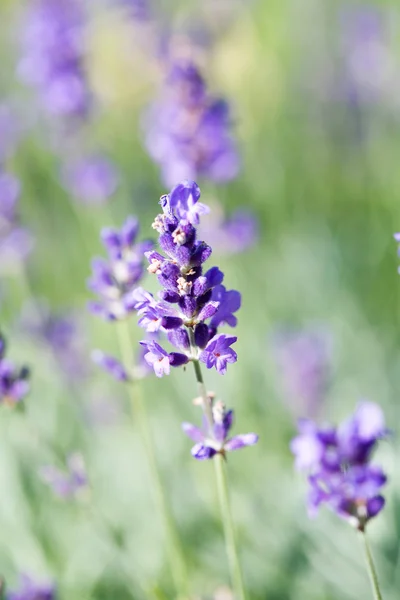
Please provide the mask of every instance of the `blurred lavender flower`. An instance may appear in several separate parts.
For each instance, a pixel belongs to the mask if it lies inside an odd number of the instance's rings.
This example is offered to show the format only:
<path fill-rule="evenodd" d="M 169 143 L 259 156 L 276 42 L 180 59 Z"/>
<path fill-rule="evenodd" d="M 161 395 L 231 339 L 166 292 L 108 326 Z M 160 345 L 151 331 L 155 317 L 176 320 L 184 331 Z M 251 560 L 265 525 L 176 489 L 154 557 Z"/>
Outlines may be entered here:
<path fill-rule="evenodd" d="M 84 40 L 86 20 L 84 12 L 83 3 L 77 0 L 35 0 L 27 11 L 23 36 L 23 55 L 19 67 L 19 73 L 22 79 L 29 84 L 36 87 L 46 110 L 57 116 L 80 118 L 85 117 L 91 105 L 91 97 L 84 65 Z"/>
<path fill-rule="evenodd" d="M 116 0 L 117 3 L 123 7 L 126 8 L 129 14 L 134 20 L 141 21 L 146 21 L 150 18 L 151 14 L 150 4 L 149 0 Z"/>
<path fill-rule="evenodd" d="M 119 381 L 127 381 L 129 378 L 128 374 L 122 363 L 115 358 L 111 356 L 106 354 L 100 350 L 94 350 L 92 353 L 92 359 L 96 364 L 102 368 L 107 372 L 115 379 Z"/>
<path fill-rule="evenodd" d="M 310 487 L 308 497 L 308 508 L 311 516 L 315 515 L 320 505 L 325 503 L 341 517 L 347 520 L 362 532 L 367 522 L 381 511 L 385 502 L 380 492 L 387 479 L 382 469 L 378 466 L 370 464 L 372 454 L 378 443 L 388 432 L 385 425 L 383 412 L 379 406 L 373 403 L 365 401 L 359 404 L 354 414 L 337 428 L 330 426 L 319 428 L 311 421 L 303 420 L 299 422 L 299 435 L 291 441 L 291 450 L 295 456 L 296 469 L 305 470 L 309 473 L 308 480 Z"/>
<path fill-rule="evenodd" d="M 65 188 L 78 200 L 90 205 L 102 204 L 108 200 L 115 192 L 118 186 L 119 181 L 119 177 L 115 167 L 111 162 L 104 157 L 99 155 L 93 155 L 67 165 L 63 171 L 62 178 Z"/>
<path fill-rule="evenodd" d="M 17 123 L 16 118 L 11 109 L 7 104 L 0 104 L 0 161 L 2 162 L 12 154 L 20 134 L 19 127 Z"/>
<path fill-rule="evenodd" d="M 345 70 L 345 92 L 350 102 L 357 105 L 363 103 L 375 102 L 397 91 L 397 68 L 394 62 L 394 57 L 389 46 L 389 33 L 386 22 L 389 17 L 379 8 L 373 5 L 347 9 L 342 12 L 342 49 L 344 54 Z"/>
<path fill-rule="evenodd" d="M 331 372 L 331 346 L 330 339 L 325 331 L 316 329 L 301 329 L 297 330 L 281 329 L 273 337 L 273 348 L 283 390 L 283 397 L 288 407 L 296 417 L 303 417 L 316 418 L 327 391 Z"/>
<path fill-rule="evenodd" d="M 161 165 L 163 182 L 169 186 L 182 179 L 194 179 L 205 177 L 217 183 L 225 182 L 235 178 L 239 170 L 239 156 L 231 134 L 231 120 L 228 104 L 223 100 L 213 98 L 208 94 L 205 83 L 197 67 L 192 62 L 176 62 L 170 70 L 160 99 L 151 106 L 145 116 L 144 124 L 146 132 L 145 142 L 150 156 Z"/>
<path fill-rule="evenodd" d="M 78 453 L 72 453 L 67 459 L 67 471 L 62 471 L 52 465 L 47 465 L 42 467 L 39 472 L 41 478 L 52 490 L 55 495 L 61 498 L 66 499 L 73 498 L 81 491 L 87 489 L 88 482 L 86 470 L 82 455 Z"/>
<path fill-rule="evenodd" d="M 5 358 L 6 346 L 4 338 L 0 332 L 0 403 L 15 404 L 21 401 L 29 392 L 29 385 L 27 381 L 29 373 L 28 369 L 26 367 L 18 368 L 12 362 Z"/>
<path fill-rule="evenodd" d="M 52 312 L 48 303 L 43 300 L 37 300 L 34 305 L 27 305 L 21 319 L 21 325 L 25 331 L 38 341 L 48 346 L 66 376 L 72 380 L 81 380 L 89 376 L 89 364 L 87 358 L 86 342 L 78 315 L 68 311 L 58 314 Z"/>
<path fill-rule="evenodd" d="M 50 583 L 40 583 L 35 581 L 25 574 L 20 576 L 20 584 L 18 589 L 7 593 L 6 600 L 55 600 L 56 596 L 55 586 Z"/>
<path fill-rule="evenodd" d="M 89 307 L 91 312 L 107 320 L 115 320 L 125 318 L 136 309 L 133 308 L 137 301 L 134 295 L 136 288 L 144 273 L 144 259 L 143 254 L 153 246 L 152 242 L 147 241 L 135 243 L 139 232 L 139 225 L 137 219 L 129 216 L 120 231 L 110 228 L 103 229 L 101 237 L 108 254 L 108 259 L 96 258 L 92 261 L 92 275 L 88 282 L 88 288 L 99 296 L 99 302 L 90 302 Z"/>
<path fill-rule="evenodd" d="M 209 431 L 209 424 L 205 427 L 204 431 L 189 423 L 185 422 L 182 426 L 184 433 L 196 443 L 191 452 L 193 457 L 199 460 L 206 460 L 214 457 L 218 453 L 224 456 L 226 452 L 240 449 L 247 446 L 256 444 L 259 436 L 254 433 L 242 434 L 237 435 L 231 438 L 228 437 L 233 423 L 233 409 L 226 412 L 225 405 L 220 401 L 214 402 L 214 398 L 211 395 L 210 400 L 212 411 L 212 416 L 213 420 L 212 427 L 212 432 Z"/>
<path fill-rule="evenodd" d="M 196 227 L 200 220 L 200 216 L 208 211 L 207 207 L 199 202 L 200 190 L 194 181 L 184 181 L 173 188 L 169 195 L 163 196 L 160 202 L 164 213 L 157 216 L 152 227 L 159 232 L 159 243 L 164 255 L 155 250 L 145 252 L 149 263 L 148 272 L 157 275 L 158 281 L 164 289 L 159 293 L 159 300 L 140 288 L 133 294 L 139 318 L 139 325 L 149 332 L 162 331 L 166 333 L 169 341 L 179 352 L 167 352 L 161 345 L 154 341 L 141 341 L 146 350 L 145 359 L 159 377 L 170 373 L 170 366 L 176 367 L 184 365 L 191 360 L 204 362 L 208 368 L 215 367 L 220 374 L 224 374 L 228 363 L 236 362 L 237 358 L 236 354 L 230 346 L 236 341 L 236 337 L 218 333 L 218 326 L 225 324 L 235 327 L 237 320 L 234 314 L 240 307 L 241 298 L 239 292 L 232 290 L 227 291 L 222 284 L 224 275 L 217 267 L 213 267 L 204 274 L 202 265 L 211 255 L 212 249 L 204 242 L 197 240 Z"/>
<path fill-rule="evenodd" d="M 229 255 L 242 252 L 255 245 L 258 240 L 258 226 L 256 216 L 250 210 L 244 209 L 238 209 L 228 218 L 224 218 L 221 210 L 217 215 L 205 220 L 201 228 L 201 232 L 208 240 L 216 253 Z"/>
<path fill-rule="evenodd" d="M 20 191 L 20 182 L 14 177 L 0 169 L 0 267 L 6 268 L 26 258 L 32 249 L 33 245 L 33 239 L 29 232 L 20 226 L 18 214 L 17 210 Z"/>

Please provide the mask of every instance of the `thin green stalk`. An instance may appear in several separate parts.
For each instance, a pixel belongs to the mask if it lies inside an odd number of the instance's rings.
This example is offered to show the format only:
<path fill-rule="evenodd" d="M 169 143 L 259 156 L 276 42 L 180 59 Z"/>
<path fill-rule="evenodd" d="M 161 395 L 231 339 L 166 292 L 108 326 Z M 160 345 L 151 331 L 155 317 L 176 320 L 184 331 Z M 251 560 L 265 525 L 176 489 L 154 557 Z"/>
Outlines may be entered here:
<path fill-rule="evenodd" d="M 182 600 L 188 597 L 188 579 L 180 541 L 175 526 L 170 507 L 164 492 L 164 488 L 156 459 L 154 444 L 146 410 L 145 402 L 143 400 L 140 387 L 132 380 L 129 385 L 129 393 L 132 416 L 139 425 L 150 471 L 155 499 L 159 513 L 162 519 L 166 537 L 167 552 L 170 564 L 171 572 L 178 598 Z M 121 354 L 126 368 L 132 361 L 133 351 L 128 324 L 124 322 L 116 323 Z"/>
<path fill-rule="evenodd" d="M 376 600 L 384 600 L 381 593 L 377 574 L 368 540 L 365 531 L 361 531 L 360 534 L 363 540 L 363 544 L 365 553 L 367 568 L 370 580 L 374 598 Z"/>
<path fill-rule="evenodd" d="M 236 600 L 246 600 L 246 595 L 241 566 L 238 551 L 233 518 L 230 504 L 229 489 L 228 481 L 226 475 L 226 469 L 224 457 L 220 454 L 216 454 L 213 459 L 217 483 L 218 495 L 223 524 L 225 543 L 228 559 L 232 583 L 235 591 Z M 197 360 L 192 360 L 204 411 L 209 424 L 212 423 L 212 407 L 207 393 L 202 374 L 200 362 Z M 189 329 L 191 342 L 193 333 Z"/>

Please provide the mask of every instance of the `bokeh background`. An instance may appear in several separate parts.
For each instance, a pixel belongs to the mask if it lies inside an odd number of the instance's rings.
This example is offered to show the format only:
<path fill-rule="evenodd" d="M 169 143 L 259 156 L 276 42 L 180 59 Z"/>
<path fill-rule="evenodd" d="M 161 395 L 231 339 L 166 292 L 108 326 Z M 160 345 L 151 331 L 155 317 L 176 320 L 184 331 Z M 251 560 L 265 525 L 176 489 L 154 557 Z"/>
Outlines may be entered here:
<path fill-rule="evenodd" d="M 60 600 L 173 598 L 163 535 L 149 489 L 146 461 L 129 410 L 126 389 L 91 363 L 91 350 L 96 347 L 118 356 L 114 326 L 90 315 L 86 307 L 91 295 L 86 286 L 92 256 L 104 254 L 98 237 L 102 226 L 121 224 L 129 213 L 140 217 L 143 237 L 155 236 L 151 228 L 160 195 L 168 190 L 144 146 L 143 111 L 159 93 L 164 79 L 164 54 L 195 57 L 212 94 L 229 100 L 242 167 L 236 179 L 220 186 L 200 177 L 203 201 L 214 207 L 203 234 L 212 231 L 216 241 L 212 261 L 226 273 L 226 285 L 243 293 L 237 333 L 238 361 L 224 377 L 207 370 L 207 386 L 236 411 L 236 431 L 257 431 L 260 444 L 230 457 L 228 467 L 234 512 L 250 599 L 261 600 L 358 600 L 371 596 L 356 533 L 327 509 L 310 522 L 305 507 L 306 482 L 294 472 L 289 446 L 299 415 L 336 422 L 348 415 L 363 397 L 383 405 L 393 436 L 381 445 L 377 459 L 389 473 L 386 510 L 369 527 L 385 600 L 400 597 L 400 483 L 398 478 L 400 361 L 399 338 L 400 293 L 394 232 L 400 229 L 400 15 L 396 1 L 377 3 L 305 0 L 161 2 L 143 17 L 136 2 L 94 1 L 87 3 L 83 50 L 85 73 L 96 107 L 78 128 L 45 110 L 36 89 L 22 77 L 23 31 L 32 2 L 2 0 L 0 7 L 0 104 L 9 111 L 0 139 L 9 140 L 1 169 L 20 179 L 19 224 L 31 235 L 33 246 L 27 258 L 11 257 L 0 243 L 0 323 L 11 358 L 31 369 L 31 393 L 20 406 L 0 408 L 0 573 L 12 589 L 21 573 L 56 582 Z M 194 597 L 213 598 L 216 588 L 229 584 L 212 464 L 194 462 L 180 423 L 199 419 L 192 401 L 197 392 L 191 369 L 181 369 L 160 380 L 151 375 L 141 381 L 164 479 L 185 549 Z M 104 201 L 88 202 L 66 187 L 62 174 L 65 160 L 90 153 L 105 155 L 117 172 L 116 191 Z M 64 468 L 68 455 L 79 451 L 86 462 L 90 490 L 75 498 L 58 499 L 38 474 L 44 464 Z M 238 210 L 246 210 L 247 241 L 241 246 L 222 226 Z M 71 328 L 64 341 L 54 347 L 43 329 L 52 319 L 68 318 Z M 130 321 L 135 339 L 143 337 L 133 316 Z"/>

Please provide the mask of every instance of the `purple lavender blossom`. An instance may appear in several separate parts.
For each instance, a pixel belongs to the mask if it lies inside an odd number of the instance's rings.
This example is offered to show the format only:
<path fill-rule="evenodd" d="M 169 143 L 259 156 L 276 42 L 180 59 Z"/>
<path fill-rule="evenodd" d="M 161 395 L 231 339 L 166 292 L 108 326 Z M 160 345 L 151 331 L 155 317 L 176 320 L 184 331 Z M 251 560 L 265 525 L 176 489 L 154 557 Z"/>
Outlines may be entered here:
<path fill-rule="evenodd" d="M 119 181 L 119 177 L 115 167 L 109 160 L 102 156 L 98 155 L 93 155 L 66 165 L 63 171 L 62 178 L 65 188 L 78 200 L 91 205 L 96 205 L 105 203 L 115 192 L 118 186 Z"/>
<path fill-rule="evenodd" d="M 135 290 L 144 273 L 143 254 L 152 247 L 152 243 L 148 241 L 136 243 L 139 230 L 138 220 L 130 216 L 119 231 L 111 228 L 102 229 L 101 237 L 108 254 L 108 259 L 96 258 L 92 261 L 92 275 L 88 282 L 88 288 L 99 296 L 99 301 L 90 303 L 89 308 L 92 313 L 111 321 L 125 318 L 134 311 L 137 300 Z"/>
<path fill-rule="evenodd" d="M 229 217 L 225 218 L 221 211 L 208 220 L 206 220 L 201 228 L 202 235 L 206 237 L 215 251 L 222 255 L 230 255 L 240 253 L 250 248 L 256 244 L 258 240 L 258 225 L 256 217 L 252 211 L 241 208 L 232 213 Z"/>
<path fill-rule="evenodd" d="M 27 379 L 29 375 L 27 367 L 17 368 L 14 363 L 5 358 L 6 346 L 3 336 L 0 333 L 0 404 L 3 403 L 13 405 L 21 401 L 29 392 L 29 386 Z"/>
<path fill-rule="evenodd" d="M 304 420 L 299 422 L 299 435 L 291 441 L 291 450 L 295 456 L 296 469 L 305 470 L 309 473 L 308 480 L 310 487 L 308 497 L 308 509 L 311 516 L 315 515 L 320 505 L 325 503 L 340 516 L 359 529 L 364 530 L 366 523 L 381 511 L 385 502 L 380 492 L 387 479 L 381 467 L 370 463 L 372 455 L 380 439 L 387 435 L 388 431 L 385 426 L 383 413 L 380 407 L 373 403 L 365 401 L 359 404 L 354 414 L 337 428 L 329 426 L 318 428 L 312 421 Z"/>
<path fill-rule="evenodd" d="M 84 65 L 84 32 L 86 21 L 82 3 L 76 0 L 36 0 L 27 12 L 23 40 L 23 57 L 19 66 L 19 74 L 24 81 L 36 88 L 46 110 L 50 113 L 58 116 L 80 118 L 86 116 L 92 101 Z"/>
<path fill-rule="evenodd" d="M 89 373 L 89 365 L 87 358 L 86 342 L 78 315 L 70 311 L 59 313 L 53 312 L 47 302 L 43 300 L 36 300 L 34 306 L 28 305 L 21 319 L 21 325 L 25 332 L 29 333 L 35 340 L 48 346 L 66 376 L 72 380 L 81 380 L 87 377 Z"/>
<path fill-rule="evenodd" d="M 169 73 L 160 98 L 148 110 L 145 120 L 146 137 L 145 142 L 150 156 L 161 166 L 163 182 L 169 186 L 182 179 L 194 179 L 205 177 L 217 183 L 222 183 L 235 178 L 239 170 L 239 157 L 231 133 L 231 118 L 228 105 L 224 100 L 212 98 L 207 91 L 205 83 L 197 67 L 192 62 L 181 62 L 173 65 Z"/>
<path fill-rule="evenodd" d="M 79 492 L 86 489 L 88 484 L 86 469 L 82 455 L 78 453 L 72 453 L 67 459 L 67 471 L 63 471 L 52 465 L 47 465 L 42 467 L 39 472 L 41 478 L 52 490 L 54 494 L 60 498 L 67 499 L 76 497 Z"/>
<path fill-rule="evenodd" d="M 129 378 L 128 374 L 122 363 L 112 356 L 106 354 L 100 350 L 94 350 L 92 353 L 92 360 L 99 366 L 109 373 L 112 377 L 118 381 L 127 381 Z"/>
<path fill-rule="evenodd" d="M 329 337 L 325 331 L 316 329 L 280 329 L 273 337 L 273 349 L 279 373 L 284 399 L 288 407 L 295 416 L 315 418 L 324 400 L 328 387 L 331 370 L 331 346 Z"/>
<path fill-rule="evenodd" d="M 345 72 L 345 93 L 351 103 L 356 104 L 376 102 L 393 93 L 395 89 L 397 75 L 392 53 L 389 44 L 389 33 L 384 12 L 377 7 L 369 6 L 364 6 L 360 8 L 345 9 L 342 14 L 342 49 L 344 54 Z"/>
<path fill-rule="evenodd" d="M 164 212 L 156 217 L 152 227 L 159 232 L 159 244 L 164 255 L 154 249 L 145 253 L 149 263 L 148 271 L 156 276 L 163 289 L 156 298 L 140 288 L 131 296 L 136 300 L 134 306 L 138 312 L 139 325 L 149 332 L 157 331 L 166 333 L 169 341 L 179 352 L 168 353 L 158 342 L 141 342 L 147 349 L 145 359 L 159 377 L 170 373 L 170 366 L 180 366 L 190 361 L 203 361 L 209 369 L 215 367 L 220 374 L 224 374 L 228 363 L 236 362 L 237 356 L 231 346 L 238 338 L 217 332 L 221 324 L 236 326 L 237 320 L 233 313 L 239 309 L 241 301 L 239 292 L 227 289 L 222 284 L 224 275 L 216 266 L 203 273 L 203 266 L 213 250 L 206 243 L 197 239 L 196 226 L 201 215 L 207 211 L 207 207 L 199 202 L 200 190 L 194 181 L 184 181 L 173 188 L 169 195 L 163 196 L 160 203 Z"/>
<path fill-rule="evenodd" d="M 214 403 L 211 397 L 212 413 L 213 422 L 210 424 L 206 424 L 203 430 L 187 422 L 182 423 L 183 432 L 197 444 L 191 449 L 192 456 L 198 460 L 205 460 L 213 458 L 218 453 L 224 456 L 226 452 L 240 449 L 247 446 L 256 444 L 259 436 L 254 433 L 242 434 L 229 438 L 229 434 L 233 424 L 233 410 L 226 411 L 223 403 L 219 401 Z"/>
<path fill-rule="evenodd" d="M 18 204 L 20 192 L 20 183 L 15 177 L 5 172 L 0 170 L 0 263 L 1 267 L 6 268 L 26 258 L 32 249 L 33 245 L 33 239 L 29 232 L 20 226 L 18 211 Z"/>
<path fill-rule="evenodd" d="M 56 596 L 55 586 L 49 582 L 39 582 L 34 580 L 24 573 L 20 578 L 20 583 L 18 589 L 8 592 L 6 596 L 6 600 L 55 600 Z"/>

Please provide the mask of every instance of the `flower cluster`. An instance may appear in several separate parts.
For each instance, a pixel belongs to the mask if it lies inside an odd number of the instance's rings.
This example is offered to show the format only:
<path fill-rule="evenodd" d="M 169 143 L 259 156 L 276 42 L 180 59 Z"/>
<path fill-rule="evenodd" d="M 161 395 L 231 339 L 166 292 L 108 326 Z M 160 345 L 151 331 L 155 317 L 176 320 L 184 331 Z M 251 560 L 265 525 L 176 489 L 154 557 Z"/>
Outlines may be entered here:
<path fill-rule="evenodd" d="M 99 297 L 99 301 L 90 303 L 89 308 L 91 312 L 109 321 L 124 319 L 134 311 L 137 300 L 134 292 L 144 273 L 144 261 L 143 254 L 151 248 L 153 244 L 148 241 L 136 243 L 139 227 L 137 219 L 129 216 L 120 231 L 110 228 L 103 229 L 101 235 L 102 241 L 108 253 L 108 259 L 96 258 L 92 261 L 92 275 L 88 282 L 88 287 Z"/>
<path fill-rule="evenodd" d="M 242 208 L 236 210 L 228 217 L 224 217 L 221 209 L 216 216 L 213 210 L 213 215 L 209 222 L 204 221 L 201 228 L 202 232 L 213 247 L 216 253 L 229 255 L 236 254 L 244 251 L 250 248 L 256 244 L 258 237 L 258 229 L 257 220 L 255 214 L 248 210 Z"/>
<path fill-rule="evenodd" d="M 167 333 L 168 340 L 179 352 L 168 352 L 156 341 L 141 341 L 142 345 L 147 349 L 145 359 L 159 377 L 170 372 L 170 367 L 181 366 L 191 360 L 200 360 L 209 368 L 215 367 L 219 373 L 225 374 L 228 363 L 234 363 L 237 359 L 236 353 L 231 347 L 237 337 L 217 332 L 220 325 L 227 324 L 233 327 L 238 323 L 234 313 L 240 308 L 241 296 L 236 290 L 227 291 L 222 284 L 224 276 L 218 267 L 212 267 L 203 274 L 203 265 L 210 256 L 213 249 L 204 242 L 197 239 L 196 230 L 201 215 L 208 211 L 207 207 L 199 202 L 200 190 L 194 181 L 184 181 L 173 188 L 171 192 L 160 199 L 163 213 L 157 216 L 152 227 L 159 232 L 159 243 L 164 255 L 154 249 L 145 253 L 149 263 L 148 271 L 156 275 L 163 288 L 158 298 L 140 288 L 133 294 L 136 299 L 135 307 L 138 311 L 139 324 L 149 332 L 163 331 Z"/>
<path fill-rule="evenodd" d="M 372 454 L 379 440 L 387 434 L 382 409 L 372 402 L 362 402 L 358 406 L 354 414 L 337 428 L 329 427 L 318 428 L 313 422 L 304 420 L 299 423 L 299 434 L 291 443 L 291 449 L 295 457 L 296 469 L 309 471 L 308 481 L 310 486 L 308 498 L 308 507 L 311 515 L 315 514 L 319 506 L 325 503 L 339 515 L 362 531 L 367 522 L 381 511 L 384 505 L 384 499 L 380 492 L 386 481 L 386 476 L 380 467 L 370 463 Z"/>
<path fill-rule="evenodd" d="M 15 177 L 1 170 L 0 166 L 0 264 L 2 269 L 10 268 L 16 263 L 26 258 L 32 249 L 33 243 L 33 239 L 30 233 L 20 225 L 18 213 L 18 203 L 20 191 L 20 183 Z"/>
<path fill-rule="evenodd" d="M 36 0 L 26 15 L 26 23 L 23 40 L 23 57 L 20 63 L 19 70 L 21 76 L 27 83 L 36 87 L 41 97 L 44 107 L 52 114 L 57 116 L 79 118 L 85 117 L 91 105 L 91 96 L 83 62 L 85 17 L 82 3 L 76 0 Z"/>
<path fill-rule="evenodd" d="M 331 353 L 329 337 L 325 331 L 317 329 L 292 329 L 282 328 L 277 331 L 273 340 L 273 349 L 282 385 L 284 398 L 292 413 L 297 416 L 315 418 L 321 407 L 327 390 L 331 372 Z"/>
<path fill-rule="evenodd" d="M 6 600 L 55 600 L 56 596 L 55 586 L 50 583 L 38 582 L 30 578 L 28 575 L 25 574 L 20 577 L 20 584 L 17 590 L 8 592 L 6 596 Z"/>
<path fill-rule="evenodd" d="M 79 453 L 70 454 L 67 460 L 67 471 L 62 471 L 52 465 L 43 466 L 40 470 L 40 477 L 52 490 L 55 495 L 63 499 L 72 498 L 76 496 L 78 492 L 87 488 L 88 483 L 86 470 L 83 458 Z"/>
<path fill-rule="evenodd" d="M 90 155 L 80 159 L 69 163 L 64 167 L 62 175 L 62 180 L 65 187 L 77 200 L 89 205 L 93 205 L 104 204 L 115 192 L 118 186 L 119 178 L 117 171 L 114 165 L 102 155 Z"/>
<path fill-rule="evenodd" d="M 12 362 L 5 358 L 5 354 L 6 346 L 4 338 L 0 335 L 0 403 L 7 403 L 12 405 L 22 400 L 27 394 L 29 390 L 29 385 L 27 381 L 29 373 L 27 367 L 17 368 Z"/>
<path fill-rule="evenodd" d="M 205 177 L 217 183 L 225 182 L 234 178 L 239 171 L 239 160 L 238 153 L 231 134 L 231 119 L 228 104 L 223 100 L 214 98 L 209 95 L 204 81 L 197 67 L 192 62 L 176 62 L 170 70 L 160 100 L 155 102 L 149 109 L 145 117 L 146 145 L 149 153 L 155 162 L 161 165 L 163 182 L 169 186 L 182 179 L 195 179 Z"/>
<path fill-rule="evenodd" d="M 199 460 L 204 460 L 211 459 L 218 453 L 224 456 L 226 452 L 240 449 L 247 446 L 256 444 L 258 440 L 258 435 L 254 433 L 242 434 L 229 438 L 229 434 L 233 424 L 234 416 L 233 410 L 226 411 L 225 406 L 221 401 L 214 402 L 214 396 L 209 394 L 209 400 L 211 408 L 212 423 L 205 422 L 203 430 L 189 423 L 185 422 L 182 424 L 182 428 L 186 435 L 196 443 L 191 452 L 193 457 Z"/>

